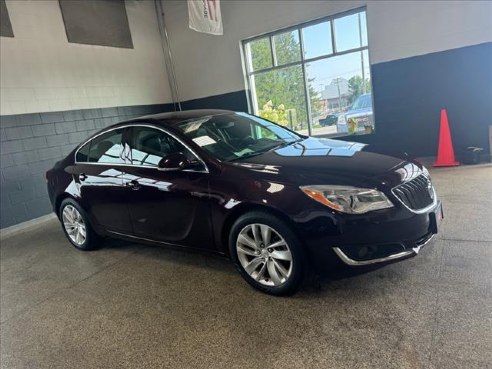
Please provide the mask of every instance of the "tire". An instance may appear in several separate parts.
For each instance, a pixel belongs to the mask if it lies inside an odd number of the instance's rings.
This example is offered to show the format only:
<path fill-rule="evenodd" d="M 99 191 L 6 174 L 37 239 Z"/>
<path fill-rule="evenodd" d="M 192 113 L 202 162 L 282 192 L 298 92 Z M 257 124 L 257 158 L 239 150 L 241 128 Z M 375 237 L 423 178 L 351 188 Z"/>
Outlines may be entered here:
<path fill-rule="evenodd" d="M 88 219 L 87 213 L 82 208 L 73 198 L 67 198 L 62 201 L 59 210 L 59 217 L 64 233 L 71 244 L 77 249 L 87 251 L 99 248 L 102 241 L 102 238 L 95 233 Z M 83 231 L 85 228 L 85 237 Z"/>
<path fill-rule="evenodd" d="M 245 214 L 238 218 L 231 228 L 229 239 L 229 249 L 231 258 L 242 277 L 253 287 L 265 293 L 280 296 L 286 296 L 295 293 L 300 287 L 307 269 L 307 259 L 301 243 L 295 234 L 284 221 L 269 213 L 260 211 L 253 211 Z"/>

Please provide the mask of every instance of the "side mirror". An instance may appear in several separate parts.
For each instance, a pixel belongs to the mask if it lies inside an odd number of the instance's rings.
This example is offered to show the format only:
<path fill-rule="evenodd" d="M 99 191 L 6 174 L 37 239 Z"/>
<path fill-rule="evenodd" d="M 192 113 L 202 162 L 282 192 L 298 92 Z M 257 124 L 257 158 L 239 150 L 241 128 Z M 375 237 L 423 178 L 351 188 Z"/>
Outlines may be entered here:
<path fill-rule="evenodd" d="M 188 160 L 184 154 L 180 152 L 174 153 L 168 155 L 160 160 L 158 164 L 158 170 L 163 171 L 180 171 L 192 167 L 192 163 Z"/>

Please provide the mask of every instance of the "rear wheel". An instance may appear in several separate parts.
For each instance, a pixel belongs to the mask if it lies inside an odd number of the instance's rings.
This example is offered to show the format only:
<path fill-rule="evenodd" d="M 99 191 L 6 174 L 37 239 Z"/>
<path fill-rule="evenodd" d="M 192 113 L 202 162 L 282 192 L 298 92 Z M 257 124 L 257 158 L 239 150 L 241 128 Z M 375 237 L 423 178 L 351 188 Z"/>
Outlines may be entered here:
<path fill-rule="evenodd" d="M 63 200 L 60 206 L 59 215 L 65 235 L 71 243 L 72 245 L 81 250 L 92 250 L 100 246 L 101 239 L 93 230 L 88 220 L 87 215 L 85 212 L 75 200 L 68 198 Z"/>
<path fill-rule="evenodd" d="M 264 292 L 275 295 L 288 295 L 297 291 L 301 284 L 306 268 L 306 259 L 301 244 L 297 237 L 282 220 L 270 214 L 262 212 L 251 212 L 242 216 L 236 221 L 231 230 L 229 246 L 231 256 L 243 278 L 252 286 Z"/>

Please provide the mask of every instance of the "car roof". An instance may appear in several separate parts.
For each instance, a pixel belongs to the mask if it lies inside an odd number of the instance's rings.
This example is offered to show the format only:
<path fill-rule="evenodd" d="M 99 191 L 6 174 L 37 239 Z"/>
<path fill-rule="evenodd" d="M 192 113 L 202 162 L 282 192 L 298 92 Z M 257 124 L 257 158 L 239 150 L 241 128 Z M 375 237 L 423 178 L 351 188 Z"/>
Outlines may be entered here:
<path fill-rule="evenodd" d="M 190 110 L 171 112 L 161 113 L 134 118 L 117 124 L 125 124 L 135 122 L 145 122 L 152 123 L 158 125 L 163 125 L 172 126 L 185 121 L 202 118 L 203 117 L 221 115 L 230 114 L 234 114 L 234 111 L 217 109 L 198 109 L 194 110 Z"/>

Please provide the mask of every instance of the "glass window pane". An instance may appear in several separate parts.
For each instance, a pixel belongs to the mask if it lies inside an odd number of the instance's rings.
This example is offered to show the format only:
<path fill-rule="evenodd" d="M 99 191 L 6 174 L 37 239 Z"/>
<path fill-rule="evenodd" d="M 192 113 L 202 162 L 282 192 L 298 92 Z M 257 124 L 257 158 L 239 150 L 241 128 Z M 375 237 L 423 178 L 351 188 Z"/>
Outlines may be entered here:
<path fill-rule="evenodd" d="M 92 140 L 89 153 L 89 162 L 108 163 L 116 163 L 121 164 L 125 162 L 122 158 L 122 152 L 123 148 L 122 143 L 122 137 L 123 129 L 119 129 L 112 131 L 108 132 L 101 135 Z"/>
<path fill-rule="evenodd" d="M 361 13 L 355 14 L 339 18 L 334 20 L 335 36 L 336 51 L 339 52 L 361 47 L 363 46 L 362 35 L 359 31 L 359 17 L 362 18 Z M 365 35 L 365 44 L 367 44 L 367 35 Z M 361 26 L 362 24 L 362 19 L 361 20 Z"/>
<path fill-rule="evenodd" d="M 131 161 L 133 165 L 153 166 L 157 166 L 161 159 L 171 154 L 180 152 L 186 155 L 191 160 L 193 160 L 193 154 L 180 143 L 172 137 L 162 131 L 147 127 L 136 127 L 132 129 L 133 142 L 131 145 Z"/>
<path fill-rule="evenodd" d="M 256 114 L 264 118 L 288 127 L 294 130 L 307 134 L 307 114 L 304 84 L 304 80 L 301 65 L 282 68 L 276 70 L 257 74 L 252 79 L 254 96 L 257 108 Z"/>
<path fill-rule="evenodd" d="M 276 34 L 273 38 L 275 53 L 277 65 L 281 65 L 293 62 L 299 61 L 301 57 L 300 56 L 300 49 L 299 34 L 297 30 L 296 31 L 288 32 L 277 35 Z"/>
<path fill-rule="evenodd" d="M 361 24 L 362 46 L 367 46 L 368 44 L 367 28 L 366 17 L 366 12 L 361 12 L 363 13 L 359 13 L 360 15 Z"/>
<path fill-rule="evenodd" d="M 248 56 L 248 62 L 253 71 L 259 70 L 271 67 L 273 66 L 272 56 L 271 51 L 270 42 L 268 37 L 253 41 L 247 44 Z"/>
<path fill-rule="evenodd" d="M 366 51 L 347 54 L 310 63 L 306 65 L 307 77 L 310 82 L 311 112 L 313 124 L 313 135 L 339 134 L 359 134 L 370 133 L 374 132 L 374 126 L 368 56 Z"/>
<path fill-rule="evenodd" d="M 303 28 L 302 30 L 303 34 L 304 54 L 304 58 L 308 59 L 316 57 L 333 53 L 332 40 L 330 22 L 324 22 L 318 24 Z"/>

